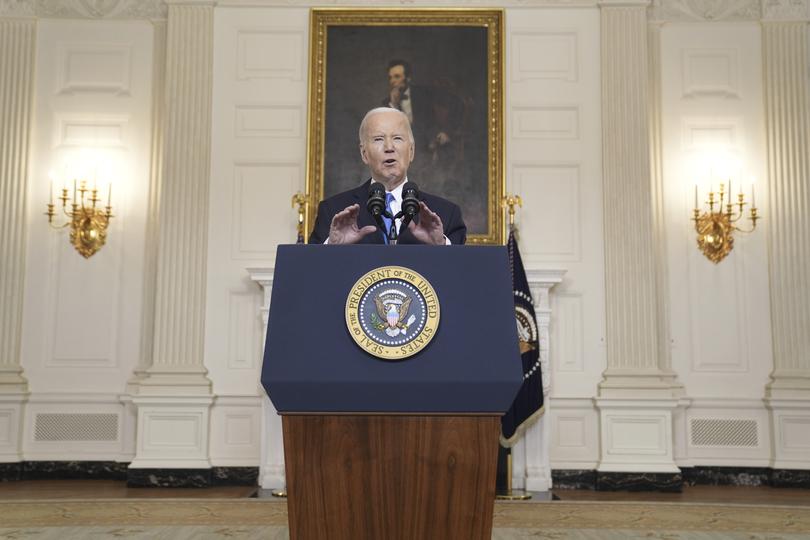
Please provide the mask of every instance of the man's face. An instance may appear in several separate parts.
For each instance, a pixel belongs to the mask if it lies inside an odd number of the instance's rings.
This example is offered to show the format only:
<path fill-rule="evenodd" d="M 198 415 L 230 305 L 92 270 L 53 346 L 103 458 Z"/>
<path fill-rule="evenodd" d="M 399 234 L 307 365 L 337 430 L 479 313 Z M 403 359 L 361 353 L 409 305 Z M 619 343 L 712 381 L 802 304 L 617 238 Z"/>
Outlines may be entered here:
<path fill-rule="evenodd" d="M 395 65 L 390 68 L 388 72 L 389 86 L 390 89 L 399 88 L 401 91 L 407 89 L 408 81 L 405 76 L 405 69 L 403 65 Z"/>
<path fill-rule="evenodd" d="M 363 140 L 360 145 L 361 158 L 369 168 L 374 179 L 384 184 L 389 191 L 399 185 L 406 177 L 408 168 L 414 157 L 414 146 L 409 138 L 408 120 L 403 114 L 395 111 L 386 111 L 374 114 L 367 119 Z"/>

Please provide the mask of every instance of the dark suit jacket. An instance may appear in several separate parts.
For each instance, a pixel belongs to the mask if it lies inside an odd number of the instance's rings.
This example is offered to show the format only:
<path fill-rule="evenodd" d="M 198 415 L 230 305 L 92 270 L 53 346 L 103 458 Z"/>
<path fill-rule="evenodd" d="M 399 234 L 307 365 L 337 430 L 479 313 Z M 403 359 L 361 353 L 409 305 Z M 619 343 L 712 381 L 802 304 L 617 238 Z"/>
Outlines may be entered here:
<path fill-rule="evenodd" d="M 371 181 L 370 179 L 359 187 L 336 195 L 320 202 L 314 227 L 309 239 L 309 244 L 321 244 L 328 238 L 331 222 L 335 214 L 356 203 L 360 205 L 360 211 L 358 217 L 358 228 L 368 225 L 377 226 L 372 217 L 365 207 L 368 196 L 368 189 Z M 442 221 L 444 233 L 453 245 L 460 245 L 466 242 L 466 226 L 463 221 L 460 208 L 455 204 L 443 198 L 421 192 L 420 197 L 431 210 L 439 215 Z M 384 244 L 383 232 L 379 231 L 365 236 L 360 243 L 367 244 Z M 408 229 L 402 231 L 397 243 L 404 244 L 415 244 L 419 243 Z M 418 223 L 419 215 L 413 220 Z"/>

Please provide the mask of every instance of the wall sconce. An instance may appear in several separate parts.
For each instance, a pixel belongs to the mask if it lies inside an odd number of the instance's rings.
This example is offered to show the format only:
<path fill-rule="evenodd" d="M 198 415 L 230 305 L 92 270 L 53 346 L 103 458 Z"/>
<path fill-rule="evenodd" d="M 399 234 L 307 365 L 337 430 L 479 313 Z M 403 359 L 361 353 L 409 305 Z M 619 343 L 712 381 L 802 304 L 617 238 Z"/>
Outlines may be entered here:
<path fill-rule="evenodd" d="M 751 222 L 751 230 L 744 230 L 735 225 L 743 216 L 746 203 L 741 189 L 737 197 L 737 203 L 732 203 L 731 180 L 728 184 L 728 193 L 725 192 L 725 186 L 721 182 L 718 193 L 709 190 L 707 202 L 709 210 L 701 213 L 698 202 L 698 188 L 695 184 L 695 205 L 692 219 L 695 224 L 698 247 L 709 260 L 716 264 L 725 258 L 733 248 L 733 232 L 751 233 L 756 227 L 756 221 L 761 218 L 757 215 L 753 185 L 751 191 L 751 206 L 749 215 Z"/>
<path fill-rule="evenodd" d="M 97 252 L 105 243 L 109 221 L 113 216 L 111 206 L 111 185 L 109 186 L 107 206 L 103 209 L 96 204 L 100 201 L 96 186 L 91 189 L 87 188 L 87 182 L 82 179 L 77 190 L 77 183 L 74 179 L 73 193 L 72 200 L 68 195 L 68 188 L 63 186 L 61 196 L 57 198 L 62 201 L 62 214 L 67 218 L 65 222 L 60 224 L 54 224 L 54 219 L 56 215 L 53 194 L 53 181 L 51 187 L 50 201 L 47 206 L 48 222 L 52 228 L 61 229 L 70 226 L 70 242 L 83 257 L 88 258 Z M 67 208 L 70 199 L 70 209 Z"/>

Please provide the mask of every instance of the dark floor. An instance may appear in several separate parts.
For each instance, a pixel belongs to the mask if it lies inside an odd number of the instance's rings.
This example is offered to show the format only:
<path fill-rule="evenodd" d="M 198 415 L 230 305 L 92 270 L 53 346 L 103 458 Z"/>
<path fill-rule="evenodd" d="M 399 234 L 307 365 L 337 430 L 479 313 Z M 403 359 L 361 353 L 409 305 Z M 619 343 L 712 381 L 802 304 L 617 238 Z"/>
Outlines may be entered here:
<path fill-rule="evenodd" d="M 28 480 L 11 482 L 0 482 L 0 499 L 58 499 L 62 498 L 81 499 L 116 498 L 246 498 L 254 495 L 259 488 L 242 486 L 202 488 L 128 488 L 125 481 L 105 480 Z M 562 501 L 621 501 L 762 504 L 810 506 L 810 490 L 766 487 L 704 486 L 686 486 L 681 493 L 627 492 L 613 492 L 582 490 L 553 490 L 553 494 Z M 548 495 L 536 497 L 537 501 L 548 501 Z"/>

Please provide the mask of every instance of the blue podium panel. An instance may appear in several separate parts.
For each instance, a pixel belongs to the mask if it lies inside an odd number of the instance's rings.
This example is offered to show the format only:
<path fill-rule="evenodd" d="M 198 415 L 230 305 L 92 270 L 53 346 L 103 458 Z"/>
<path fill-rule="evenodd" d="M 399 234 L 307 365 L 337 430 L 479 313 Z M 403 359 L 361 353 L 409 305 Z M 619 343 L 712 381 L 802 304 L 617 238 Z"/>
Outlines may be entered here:
<path fill-rule="evenodd" d="M 278 247 L 261 382 L 277 410 L 282 413 L 501 413 L 508 409 L 521 384 L 522 374 L 507 252 L 505 247 L 378 245 L 331 246 L 327 245 L 287 245 Z M 404 267 L 420 274 L 433 286 L 440 306 L 440 323 L 431 341 L 414 355 L 402 360 L 381 360 L 362 349 L 351 336 L 346 323 L 346 302 L 357 281 L 371 270 L 388 266 Z"/>

